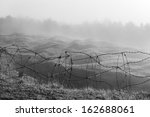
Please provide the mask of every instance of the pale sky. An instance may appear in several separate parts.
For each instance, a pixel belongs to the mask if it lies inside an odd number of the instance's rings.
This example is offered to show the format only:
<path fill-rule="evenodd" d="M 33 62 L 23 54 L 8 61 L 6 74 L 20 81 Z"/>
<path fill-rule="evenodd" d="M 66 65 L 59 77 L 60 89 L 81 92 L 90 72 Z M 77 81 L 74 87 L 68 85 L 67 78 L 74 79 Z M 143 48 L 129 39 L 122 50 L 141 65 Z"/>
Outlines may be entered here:
<path fill-rule="evenodd" d="M 71 23 L 73 24 L 85 22 L 102 21 L 106 19 L 112 21 L 118 21 L 124 23 L 132 21 L 133 22 L 137 24 L 144 23 L 150 23 L 150 0 L 0 0 L 0 17 L 2 17 L 10 15 L 20 17 L 28 17 L 38 19 L 43 19 L 52 18 L 52 19 L 60 22 Z"/>

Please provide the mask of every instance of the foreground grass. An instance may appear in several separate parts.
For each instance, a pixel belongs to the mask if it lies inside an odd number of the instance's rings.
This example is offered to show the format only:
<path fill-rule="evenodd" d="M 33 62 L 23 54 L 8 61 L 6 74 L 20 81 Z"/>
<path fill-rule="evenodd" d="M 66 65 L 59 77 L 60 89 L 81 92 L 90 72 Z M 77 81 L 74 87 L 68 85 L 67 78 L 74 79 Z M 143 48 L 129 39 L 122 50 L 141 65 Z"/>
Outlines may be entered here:
<path fill-rule="evenodd" d="M 83 99 L 88 100 L 129 100 L 150 99 L 150 93 L 142 91 L 131 91 L 131 92 L 123 90 L 119 91 L 115 90 L 95 90 L 91 88 L 83 89 L 68 89 L 64 88 L 55 82 L 54 85 L 48 84 L 39 84 L 36 82 L 31 78 L 4 78 L 0 77 L 0 99 L 3 100 L 26 100 L 85 100 Z"/>

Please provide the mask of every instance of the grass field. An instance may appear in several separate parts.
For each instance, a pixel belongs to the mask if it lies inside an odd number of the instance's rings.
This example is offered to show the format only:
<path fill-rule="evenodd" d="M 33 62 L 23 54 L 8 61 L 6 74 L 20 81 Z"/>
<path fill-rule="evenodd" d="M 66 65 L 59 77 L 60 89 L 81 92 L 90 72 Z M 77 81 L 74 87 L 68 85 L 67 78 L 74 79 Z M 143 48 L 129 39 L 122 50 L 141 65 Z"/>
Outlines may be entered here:
<path fill-rule="evenodd" d="M 2 76 L 1 74 L 0 81 L 0 99 L 3 100 L 46 100 L 149 100 L 150 98 L 150 93 L 149 93 L 145 91 L 139 91 L 115 90 L 107 90 L 99 89 L 101 90 L 96 90 L 92 88 L 76 89 L 69 89 L 65 88 L 61 85 L 57 83 L 55 83 L 52 85 L 51 83 L 47 84 L 38 84 L 35 79 L 32 78 L 27 76 L 23 78 L 17 78 L 19 77 L 13 78 L 7 78 L 6 76 Z"/>
<path fill-rule="evenodd" d="M 6 48 L 1 48 L 0 65 L 0 99 L 66 99 L 129 99 L 150 99 L 150 82 L 149 77 L 138 78 L 138 76 L 130 75 L 130 73 L 137 75 L 149 76 L 149 67 L 150 69 L 149 60 L 149 55 L 145 55 L 128 53 L 128 55 L 125 53 L 116 54 L 110 53 L 98 58 L 95 54 L 88 50 L 85 45 L 84 49 L 79 52 L 66 43 L 59 41 L 54 40 L 53 44 L 50 39 L 45 43 L 35 41 L 31 43 L 31 39 L 28 43 L 24 39 L 19 41 L 26 43 L 25 49 L 15 48 L 14 51 L 10 49 Z M 44 56 L 52 58 L 55 56 L 57 58 L 50 60 L 45 60 Z M 25 76 L 14 75 L 16 71 L 17 72 Z M 122 71 L 117 68 L 120 65 L 125 72 Z M 8 41 L 13 38 L 8 36 Z M 77 51 L 75 52 L 69 53 L 69 49 L 71 51 Z M 65 56 L 67 50 L 68 58 Z M 5 40 L 7 45 L 7 39 L 3 39 Z M 57 49 L 57 52 L 53 51 L 53 50 Z M 129 85 L 132 87 L 125 87 Z M 80 46 L 82 47 L 82 43 Z M 63 49 L 63 53 L 61 53 Z M 130 64 L 128 65 L 128 61 Z"/>

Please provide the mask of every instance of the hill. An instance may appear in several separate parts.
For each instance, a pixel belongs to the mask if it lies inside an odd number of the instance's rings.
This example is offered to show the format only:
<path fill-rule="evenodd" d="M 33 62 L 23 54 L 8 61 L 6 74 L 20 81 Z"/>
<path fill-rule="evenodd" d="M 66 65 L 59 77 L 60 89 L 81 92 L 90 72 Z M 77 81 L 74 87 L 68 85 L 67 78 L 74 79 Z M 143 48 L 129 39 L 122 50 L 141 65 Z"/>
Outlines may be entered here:
<path fill-rule="evenodd" d="M 37 100 L 36 95 L 49 95 L 48 91 L 49 92 L 62 92 L 68 97 L 62 98 L 77 99 L 84 99 L 85 97 L 81 93 L 88 96 L 86 99 L 96 99 L 96 95 L 102 92 L 112 96 L 116 92 L 118 96 L 122 92 L 124 96 L 128 94 L 129 95 L 136 94 L 143 93 L 147 95 L 150 90 L 150 84 L 149 73 L 148 68 L 150 67 L 149 62 L 149 55 L 150 54 L 138 51 L 132 52 L 134 50 L 130 49 L 131 52 L 125 49 L 107 42 L 97 41 L 98 42 L 74 40 L 66 41 L 60 39 L 66 37 L 62 36 L 54 36 L 50 37 L 38 36 L 32 36 L 20 34 L 14 34 L 10 35 L 1 35 L 0 38 L 1 46 L 1 50 L 0 71 L 1 75 L 7 77 L 6 79 L 1 77 L 2 79 L 1 87 L 2 89 L 2 99 L 5 94 L 16 96 L 13 99 L 22 97 L 16 97 L 19 89 L 23 99 L 27 99 L 26 95 L 27 96 L 34 95 L 30 97 Z M 79 93 L 79 97 L 71 97 L 77 93 Z M 31 85 L 31 79 L 36 82 Z M 117 99 L 123 99 L 123 97 L 117 96 Z M 92 97 L 89 96 L 89 92 L 91 92 Z M 19 75 L 14 75 L 16 71 Z M 102 99 L 107 99 L 107 98 L 102 96 Z M 56 97 L 50 94 L 50 97 Z M 48 97 L 44 97 L 44 99 L 49 99 Z M 69 93 L 73 94 L 70 97 Z M 44 91 L 44 94 L 40 91 Z M 112 100 L 114 98 L 110 96 Z M 142 99 L 145 99 L 144 95 Z M 135 99 L 139 99 L 136 96 Z M 85 90 L 86 94 L 83 93 Z"/>

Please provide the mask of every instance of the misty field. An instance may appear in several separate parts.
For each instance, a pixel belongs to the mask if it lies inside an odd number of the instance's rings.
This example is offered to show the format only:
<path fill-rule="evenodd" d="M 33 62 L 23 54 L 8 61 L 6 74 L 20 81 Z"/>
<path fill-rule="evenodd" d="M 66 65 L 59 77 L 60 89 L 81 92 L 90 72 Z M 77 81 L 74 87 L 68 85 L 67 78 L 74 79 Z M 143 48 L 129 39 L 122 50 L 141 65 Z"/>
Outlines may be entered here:
<path fill-rule="evenodd" d="M 149 77 L 150 75 L 149 70 L 150 66 L 149 62 L 150 58 L 150 54 L 145 52 L 134 50 L 136 49 L 128 49 L 124 48 L 116 50 L 116 47 L 110 47 L 110 45 L 103 42 L 102 48 L 97 46 L 102 43 L 97 44 L 84 42 L 80 41 L 67 41 L 59 40 L 57 36 L 51 37 L 53 39 L 46 39 L 43 41 L 41 40 L 45 37 L 39 36 L 34 36 L 19 34 L 15 34 L 11 35 L 4 35 L 0 36 L 1 45 L 0 52 L 0 88 L 1 90 L 0 95 L 0 99 L 64 99 L 122 99 L 149 99 L 150 95 L 150 81 Z"/>
<path fill-rule="evenodd" d="M 17 100 L 15 99 L 26 100 L 78 100 L 83 99 L 96 100 L 131 100 L 150 99 L 150 23 L 149 10 L 150 12 L 149 2 L 140 0 L 137 3 L 136 0 L 129 1 L 111 0 L 71 0 L 73 1 L 67 0 L 40 0 L 36 1 L 30 0 L 0 0 L 0 99 Z"/>

